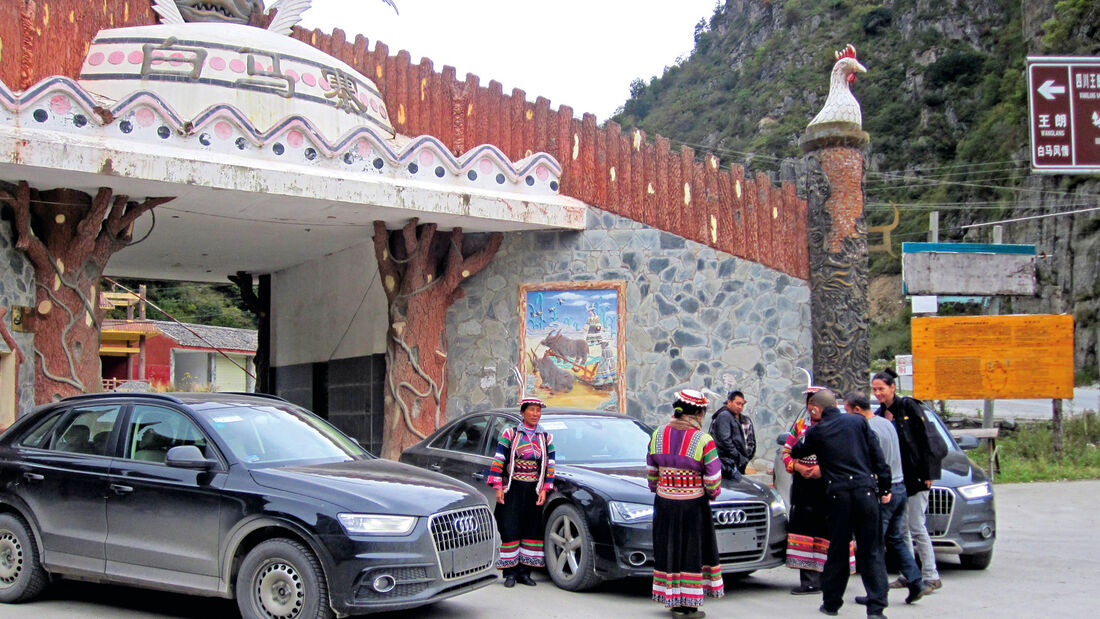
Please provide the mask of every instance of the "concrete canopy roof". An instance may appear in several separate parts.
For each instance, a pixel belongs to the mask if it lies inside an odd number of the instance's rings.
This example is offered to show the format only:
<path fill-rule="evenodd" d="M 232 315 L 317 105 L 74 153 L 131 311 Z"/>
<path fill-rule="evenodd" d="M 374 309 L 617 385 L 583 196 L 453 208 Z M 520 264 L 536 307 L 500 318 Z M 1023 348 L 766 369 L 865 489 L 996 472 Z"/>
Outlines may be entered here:
<path fill-rule="evenodd" d="M 79 82 L 59 75 L 45 79 L 24 91 L 14 92 L 0 81 L 0 181 L 26 181 L 39 190 L 65 187 L 94 194 L 100 186 L 137 200 L 160 195 L 175 198 L 137 221 L 133 235 L 136 242 L 112 258 L 106 274 L 136 278 L 220 281 L 233 272 L 270 273 L 371 241 L 376 219 L 395 230 L 414 218 L 447 229 L 461 227 L 468 233 L 558 228 L 584 229 L 586 204 L 558 194 L 562 166 L 551 156 L 538 152 L 513 163 L 495 146 L 481 145 L 455 156 L 437 138 L 395 135 L 373 82 L 339 61 L 292 39 L 245 26 L 185 24 L 101 31 L 89 50 Z M 252 47 L 242 48 L 222 41 L 246 35 Z"/>

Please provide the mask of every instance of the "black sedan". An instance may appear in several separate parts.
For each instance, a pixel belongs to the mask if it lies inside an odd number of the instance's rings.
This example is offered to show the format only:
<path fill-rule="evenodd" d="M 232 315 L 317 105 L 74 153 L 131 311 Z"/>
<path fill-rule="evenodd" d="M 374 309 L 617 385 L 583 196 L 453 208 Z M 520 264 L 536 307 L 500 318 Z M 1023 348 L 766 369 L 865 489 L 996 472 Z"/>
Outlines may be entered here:
<path fill-rule="evenodd" d="M 645 457 L 651 429 L 640 422 L 614 414 L 545 409 L 540 424 L 555 437 L 557 474 L 554 491 L 548 497 L 544 508 L 546 567 L 556 585 L 574 591 L 589 589 L 605 579 L 651 575 L 653 562 L 652 539 L 653 495 L 647 487 Z M 772 488 L 747 479 L 736 482 L 724 480 L 721 495 L 712 505 L 723 571 L 730 573 L 744 573 L 780 565 L 784 562 L 786 539 L 786 508 Z M 467 415 L 450 423 L 402 454 L 401 461 L 450 475 L 462 481 L 479 484 L 488 499 L 495 502 L 495 495 L 484 481 L 502 430 L 519 422 L 519 414 L 509 409 Z"/>
<path fill-rule="evenodd" d="M 420 606 L 494 582 L 495 534 L 492 517 L 483 496 L 464 483 L 397 463 L 376 459 L 332 425 L 279 398 L 228 394 L 98 394 L 70 398 L 36 409 L 0 435 L 0 603 L 31 600 L 54 575 L 225 598 L 235 597 L 244 618 L 314 618 Z"/>

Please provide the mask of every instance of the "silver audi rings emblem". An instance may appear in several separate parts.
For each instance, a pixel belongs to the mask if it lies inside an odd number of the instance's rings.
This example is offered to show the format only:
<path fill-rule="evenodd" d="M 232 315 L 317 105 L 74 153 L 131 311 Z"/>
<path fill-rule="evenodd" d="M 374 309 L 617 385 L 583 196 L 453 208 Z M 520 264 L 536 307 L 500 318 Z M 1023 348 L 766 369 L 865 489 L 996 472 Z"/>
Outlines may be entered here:
<path fill-rule="evenodd" d="M 748 520 L 748 515 L 744 510 L 738 509 L 721 509 L 713 512 L 713 520 L 716 525 L 730 525 L 745 524 Z"/>
<path fill-rule="evenodd" d="M 465 534 L 472 533 L 478 530 L 478 523 L 475 517 L 471 516 L 463 516 L 455 519 L 452 524 L 452 527 L 455 532 L 461 534 Z"/>

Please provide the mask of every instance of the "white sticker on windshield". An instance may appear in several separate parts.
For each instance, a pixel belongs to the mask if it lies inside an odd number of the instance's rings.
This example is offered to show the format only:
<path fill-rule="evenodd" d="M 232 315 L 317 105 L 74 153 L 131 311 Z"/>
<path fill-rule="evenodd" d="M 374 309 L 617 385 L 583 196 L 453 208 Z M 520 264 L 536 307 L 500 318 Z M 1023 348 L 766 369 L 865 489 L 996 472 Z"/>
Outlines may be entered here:
<path fill-rule="evenodd" d="M 228 416 L 212 418 L 214 423 L 230 423 L 243 421 L 242 417 L 235 415 Z"/>
<path fill-rule="evenodd" d="M 565 430 L 567 427 L 564 422 L 556 421 L 550 421 L 541 423 L 542 427 L 547 430 Z"/>

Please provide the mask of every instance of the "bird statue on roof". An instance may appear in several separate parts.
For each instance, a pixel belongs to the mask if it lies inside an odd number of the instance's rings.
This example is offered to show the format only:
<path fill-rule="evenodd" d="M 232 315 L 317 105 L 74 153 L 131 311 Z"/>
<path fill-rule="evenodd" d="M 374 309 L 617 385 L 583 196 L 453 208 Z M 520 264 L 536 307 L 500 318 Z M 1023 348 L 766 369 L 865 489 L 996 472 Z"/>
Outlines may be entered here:
<path fill-rule="evenodd" d="M 264 13 L 263 3 L 259 0 L 153 0 L 153 11 L 159 14 L 163 24 L 177 24 L 199 22 L 216 22 L 240 24 L 249 24 L 252 14 Z M 289 35 L 293 26 L 301 21 L 301 15 L 312 5 L 312 0 L 275 0 L 267 10 L 267 14 L 275 14 L 267 29 L 280 34 Z M 393 0 L 381 0 L 397 12 L 397 7 Z"/>
<path fill-rule="evenodd" d="M 833 67 L 830 78 L 830 90 L 824 106 L 807 127 L 837 123 L 854 124 L 857 128 L 861 128 L 861 110 L 860 105 L 851 92 L 850 85 L 855 82 L 857 73 L 866 72 L 866 68 L 857 61 L 855 47 L 849 43 L 842 51 L 835 52 L 836 61 Z"/>

